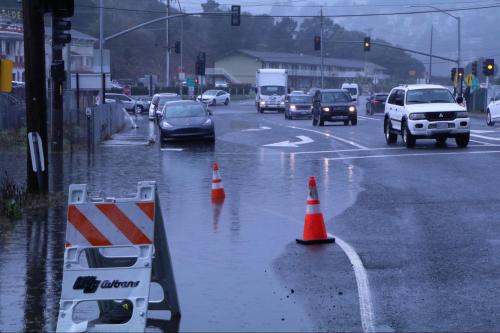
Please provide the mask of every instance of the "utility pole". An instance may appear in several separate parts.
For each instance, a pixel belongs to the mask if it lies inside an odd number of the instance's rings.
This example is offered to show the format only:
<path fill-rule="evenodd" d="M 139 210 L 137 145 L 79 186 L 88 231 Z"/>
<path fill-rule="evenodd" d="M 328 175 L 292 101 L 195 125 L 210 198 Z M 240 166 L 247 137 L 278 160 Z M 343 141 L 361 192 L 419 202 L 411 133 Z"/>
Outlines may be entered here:
<path fill-rule="evenodd" d="M 183 39 L 184 27 L 184 17 L 181 17 L 181 26 L 180 45 L 180 72 L 184 73 L 184 77 L 185 75 L 185 74 L 183 66 L 183 53 L 184 43 Z M 183 84 L 182 80 L 179 80 L 179 86 L 180 84 L 179 90 L 180 90 L 179 94 L 182 100 L 183 92 Z M 180 0 L 178 1 L 179 9 L 180 13 L 182 13 L 182 9 L 181 7 Z"/>
<path fill-rule="evenodd" d="M 433 45 L 433 25 L 431 25 L 431 29 L 430 44 L 430 48 L 429 65 L 429 74 L 428 81 L 429 85 L 431 83 L 432 73 L 432 63 Z"/>
<path fill-rule="evenodd" d="M 44 30 L 43 5 L 40 0 L 24 0 L 22 5 L 23 7 L 23 26 L 24 44 L 26 93 L 25 91 L 26 111 L 27 133 L 36 132 L 40 135 L 43 154 L 47 157 L 47 127 L 45 75 L 45 52 L 44 45 L 45 37 Z M 29 145 L 28 144 L 27 155 L 27 188 L 29 192 L 37 192 L 46 193 L 48 189 L 48 178 L 47 165 L 45 165 L 45 171 L 37 173 L 32 170 L 32 163 Z"/>
<path fill-rule="evenodd" d="M 101 91 L 101 99 L 100 97 L 101 103 L 99 104 L 105 104 L 105 78 L 103 68 L 103 59 L 104 37 L 104 30 L 103 32 L 104 24 L 103 20 L 104 18 L 104 0 L 100 0 L 99 11 L 99 42 L 100 62 L 100 66 L 101 80 L 104 80 L 101 85 L 102 86 Z"/>
<path fill-rule="evenodd" d="M 324 59 L 323 40 L 323 12 L 321 7 L 320 30 L 320 38 L 321 48 L 320 52 L 321 56 L 321 87 L 323 90 L 324 86 Z"/>
<path fill-rule="evenodd" d="M 169 20 L 166 20 L 166 87 L 169 87 L 170 83 L 170 54 L 169 33 Z M 167 0 L 166 12 L 166 16 L 168 17 L 170 13 L 170 0 Z"/>

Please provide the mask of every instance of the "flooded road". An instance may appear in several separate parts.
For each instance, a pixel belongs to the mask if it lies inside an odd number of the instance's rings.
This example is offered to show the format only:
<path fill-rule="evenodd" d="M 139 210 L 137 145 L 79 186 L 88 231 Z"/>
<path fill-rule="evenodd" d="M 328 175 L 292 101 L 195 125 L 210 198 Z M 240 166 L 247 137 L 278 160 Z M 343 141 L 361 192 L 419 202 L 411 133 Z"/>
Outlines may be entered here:
<path fill-rule="evenodd" d="M 337 247 L 315 249 L 297 248 L 295 240 L 302 232 L 308 177 L 312 174 L 319 175 L 320 194 L 326 202 L 349 187 L 350 196 L 334 209 L 338 213 L 355 200 L 356 186 L 349 178 L 348 168 L 334 169 L 321 161 L 291 157 L 275 150 L 259 147 L 247 135 L 256 135 L 247 129 L 259 128 L 259 122 L 243 120 L 236 112 L 221 107 L 215 111 L 217 138 L 215 145 L 196 142 L 147 144 L 156 129 L 144 116 L 137 120 L 138 128 L 117 135 L 90 155 L 85 152 L 51 156 L 52 178 L 50 191 L 66 193 L 70 183 L 88 183 L 90 191 L 104 191 L 108 196 L 127 197 L 134 193 L 139 180 L 157 180 L 164 220 L 171 253 L 182 313 L 179 331 L 307 331 L 332 327 L 335 318 L 353 318 L 335 327 L 360 327 L 355 282 L 347 259 Z M 2 277 L 0 281 L 0 327 L 2 331 L 50 331 L 55 329 L 61 281 L 66 207 L 64 200 L 58 200 L 47 209 L 30 211 L 23 220 L 2 229 L 0 263 Z M 214 162 L 219 162 L 227 200 L 221 205 L 213 205 L 210 200 L 211 170 Z M 22 154 L 9 153 L 10 164 L 1 166 L 18 179 L 23 179 L 25 164 Z M 342 261 L 341 275 L 327 280 L 313 274 L 315 265 L 337 266 Z"/>

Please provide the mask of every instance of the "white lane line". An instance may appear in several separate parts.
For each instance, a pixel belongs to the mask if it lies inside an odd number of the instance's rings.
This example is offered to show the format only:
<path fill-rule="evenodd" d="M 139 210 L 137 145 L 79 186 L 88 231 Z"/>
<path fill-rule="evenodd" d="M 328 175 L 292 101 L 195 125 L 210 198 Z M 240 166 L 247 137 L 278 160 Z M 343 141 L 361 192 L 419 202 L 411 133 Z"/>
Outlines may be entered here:
<path fill-rule="evenodd" d="M 479 138 L 489 140 L 500 141 L 500 138 L 494 138 L 486 136 L 475 134 L 470 134 L 471 137 Z"/>
<path fill-rule="evenodd" d="M 363 332 L 369 333 L 375 332 L 374 321 L 374 317 L 372 305 L 371 295 L 367 273 L 359 256 L 353 248 L 347 243 L 337 236 L 331 235 L 329 232 L 327 236 L 336 238 L 335 241 L 341 248 L 347 256 L 353 267 L 357 285 L 360 309 L 361 321 Z"/>
<path fill-rule="evenodd" d="M 368 120 L 372 120 L 379 121 L 382 119 L 378 118 L 374 118 L 365 116 L 362 116 L 358 115 L 358 118 Z"/>
<path fill-rule="evenodd" d="M 335 150 L 315 151 L 304 151 L 289 153 L 292 155 L 312 154 L 329 153 L 333 153 L 354 152 L 358 152 L 365 151 L 370 152 L 368 151 L 389 150 L 407 150 L 407 148 L 405 147 L 386 147 L 384 148 L 377 148 L 357 149 L 351 149 Z"/>
<path fill-rule="evenodd" d="M 476 134 L 492 133 L 498 132 L 494 130 L 472 130 L 471 128 L 470 132 Z"/>
<path fill-rule="evenodd" d="M 475 140 L 470 139 L 470 142 L 473 142 L 481 144 L 487 146 L 493 146 L 494 144 L 481 141 Z"/>
<path fill-rule="evenodd" d="M 494 151 L 482 151 L 460 152 L 436 153 L 428 153 L 406 154 L 399 154 L 379 155 L 357 156 L 348 157 L 326 158 L 324 159 L 330 161 L 341 160 L 362 159 L 379 158 L 402 157 L 417 157 L 428 156 L 451 155 L 455 155 L 478 154 L 491 154 L 500 153 L 500 150 L 496 150 Z"/>
<path fill-rule="evenodd" d="M 362 145 L 346 139 L 332 135 L 328 133 L 320 131 L 304 128 L 293 126 L 287 126 L 285 127 L 291 128 L 298 129 L 311 132 L 318 134 L 323 135 L 341 142 L 351 145 L 360 149 L 368 149 L 368 147 Z"/>
<path fill-rule="evenodd" d="M 183 148 L 161 148 L 161 151 L 174 151 L 178 152 L 183 151 Z"/>

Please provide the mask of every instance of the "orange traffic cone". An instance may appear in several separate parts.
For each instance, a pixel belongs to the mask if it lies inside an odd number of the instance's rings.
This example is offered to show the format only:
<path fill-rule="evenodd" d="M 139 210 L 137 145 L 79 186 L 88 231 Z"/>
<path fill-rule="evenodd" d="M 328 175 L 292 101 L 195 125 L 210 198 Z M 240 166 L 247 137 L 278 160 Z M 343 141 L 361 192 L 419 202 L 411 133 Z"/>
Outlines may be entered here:
<path fill-rule="evenodd" d="M 225 197 L 225 194 L 223 186 L 222 181 L 219 174 L 219 168 L 217 163 L 215 163 L 213 167 L 212 189 L 211 194 L 212 201 L 217 202 L 223 201 Z"/>
<path fill-rule="evenodd" d="M 326 228 L 324 222 L 323 215 L 320 208 L 320 202 L 316 186 L 315 178 L 312 175 L 309 180 L 309 195 L 307 201 L 305 220 L 304 226 L 303 239 L 295 239 L 298 243 L 306 245 L 328 243 L 332 243 L 336 240 L 327 236 Z"/>

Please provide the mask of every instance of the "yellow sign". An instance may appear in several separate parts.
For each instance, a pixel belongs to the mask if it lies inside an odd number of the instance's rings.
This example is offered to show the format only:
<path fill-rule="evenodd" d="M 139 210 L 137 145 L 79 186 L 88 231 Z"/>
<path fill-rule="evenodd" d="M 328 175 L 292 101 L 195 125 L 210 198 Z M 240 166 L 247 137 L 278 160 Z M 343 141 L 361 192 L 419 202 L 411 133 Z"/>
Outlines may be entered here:
<path fill-rule="evenodd" d="M 11 60 L 5 59 L 1 59 L 0 62 L 0 92 L 10 93 L 12 90 L 12 81 L 13 63 Z"/>
<path fill-rule="evenodd" d="M 470 87 L 471 87 L 474 79 L 475 78 L 474 75 L 470 74 L 468 75 L 464 78 L 464 80 L 465 84 Z"/>

